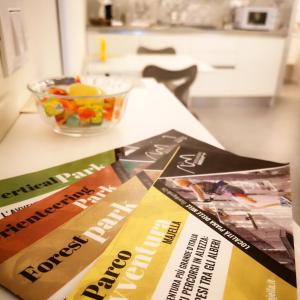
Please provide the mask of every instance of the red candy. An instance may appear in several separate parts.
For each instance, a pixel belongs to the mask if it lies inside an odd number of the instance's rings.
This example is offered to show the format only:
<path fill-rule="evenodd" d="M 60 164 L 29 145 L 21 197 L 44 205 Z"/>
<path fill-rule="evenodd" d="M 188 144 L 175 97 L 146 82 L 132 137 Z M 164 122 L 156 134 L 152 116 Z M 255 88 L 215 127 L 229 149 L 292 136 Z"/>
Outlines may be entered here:
<path fill-rule="evenodd" d="M 103 114 L 104 119 L 109 120 L 109 121 L 112 120 L 113 112 L 113 106 L 112 108 L 104 109 Z"/>
<path fill-rule="evenodd" d="M 75 77 L 75 82 L 77 83 L 81 83 L 81 80 L 79 75 L 78 75 L 76 76 Z"/>
<path fill-rule="evenodd" d="M 78 115 L 79 119 L 83 120 L 87 120 L 91 118 L 96 116 L 95 110 L 94 112 L 92 109 L 88 108 L 79 108 L 78 111 Z"/>
<path fill-rule="evenodd" d="M 68 94 L 66 90 L 59 88 L 55 87 L 51 87 L 48 89 L 48 93 L 56 95 L 67 96 Z"/>
<path fill-rule="evenodd" d="M 60 104 L 61 103 L 65 110 L 70 110 L 76 112 L 77 108 L 77 106 L 74 101 L 71 100 L 59 99 Z"/>

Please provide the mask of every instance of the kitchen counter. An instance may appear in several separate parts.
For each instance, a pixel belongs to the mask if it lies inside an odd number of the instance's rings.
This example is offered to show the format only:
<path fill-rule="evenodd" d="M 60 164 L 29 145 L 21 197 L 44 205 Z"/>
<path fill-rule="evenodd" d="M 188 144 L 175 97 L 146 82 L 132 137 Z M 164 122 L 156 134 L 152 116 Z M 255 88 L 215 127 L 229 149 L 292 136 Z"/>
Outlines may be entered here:
<path fill-rule="evenodd" d="M 228 29 L 206 28 L 201 27 L 183 26 L 174 26 L 156 25 L 148 27 L 124 26 L 88 26 L 87 30 L 91 32 L 103 33 L 116 34 L 124 34 L 141 35 L 154 34 L 152 33 L 161 34 L 208 34 L 231 35 L 246 35 L 253 36 L 276 37 L 287 37 L 287 31 L 262 31 L 248 30 Z"/>

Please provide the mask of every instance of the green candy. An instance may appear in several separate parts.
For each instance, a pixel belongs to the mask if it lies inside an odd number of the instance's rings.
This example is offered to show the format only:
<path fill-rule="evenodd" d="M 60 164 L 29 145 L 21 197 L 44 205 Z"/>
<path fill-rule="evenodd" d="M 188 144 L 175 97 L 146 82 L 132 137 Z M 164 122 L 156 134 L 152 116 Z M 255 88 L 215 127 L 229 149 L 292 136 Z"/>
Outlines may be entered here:
<path fill-rule="evenodd" d="M 91 123 L 95 125 L 97 125 L 101 124 L 103 119 L 103 115 L 102 111 L 98 112 L 97 112 L 96 116 L 91 118 Z"/>
<path fill-rule="evenodd" d="M 69 117 L 66 122 L 66 125 L 72 127 L 78 127 L 79 125 L 79 120 L 77 116 L 75 115 L 73 115 Z"/>
<path fill-rule="evenodd" d="M 64 112 L 64 108 L 60 102 L 56 99 L 55 98 L 51 98 L 43 102 L 43 107 L 46 114 L 51 117 L 54 116 L 58 115 Z"/>

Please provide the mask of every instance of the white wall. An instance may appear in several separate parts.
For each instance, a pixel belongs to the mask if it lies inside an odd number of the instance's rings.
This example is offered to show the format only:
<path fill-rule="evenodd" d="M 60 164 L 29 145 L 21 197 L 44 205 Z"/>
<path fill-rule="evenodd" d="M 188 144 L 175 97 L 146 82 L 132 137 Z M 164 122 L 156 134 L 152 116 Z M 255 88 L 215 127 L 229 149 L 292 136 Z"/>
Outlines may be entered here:
<path fill-rule="evenodd" d="M 59 10 L 59 16 L 61 32 L 62 42 L 63 74 L 72 76 L 73 75 L 80 74 L 82 71 L 84 66 L 86 55 L 86 0 L 58 0 Z"/>
<path fill-rule="evenodd" d="M 26 33 L 28 37 L 27 43 L 29 48 L 26 62 L 23 66 L 8 77 L 4 77 L 3 72 L 2 65 L 0 65 L 0 141 L 17 117 L 20 110 L 24 103 L 29 99 L 30 95 L 26 87 L 27 83 L 32 81 L 50 76 L 61 75 L 60 48 L 56 8 L 56 0 L 23 0 L 24 17 Z"/>

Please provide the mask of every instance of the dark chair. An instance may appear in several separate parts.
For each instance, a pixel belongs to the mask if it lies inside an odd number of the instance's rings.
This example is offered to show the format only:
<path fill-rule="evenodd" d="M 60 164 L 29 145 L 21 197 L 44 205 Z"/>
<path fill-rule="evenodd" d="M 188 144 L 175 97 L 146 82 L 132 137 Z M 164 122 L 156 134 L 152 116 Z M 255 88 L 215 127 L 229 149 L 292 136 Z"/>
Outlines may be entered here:
<path fill-rule="evenodd" d="M 175 55 L 176 53 L 175 49 L 171 47 L 169 47 L 161 49 L 151 49 L 141 46 L 137 48 L 137 54 L 168 54 Z"/>
<path fill-rule="evenodd" d="M 145 67 L 142 73 L 142 77 L 150 77 L 154 78 L 159 82 L 164 84 L 188 109 L 189 107 L 189 103 L 188 99 L 189 93 L 189 89 L 195 79 L 197 75 L 197 66 L 193 65 L 187 68 L 179 70 L 174 71 L 164 69 L 160 67 L 154 65 L 150 65 Z"/>

